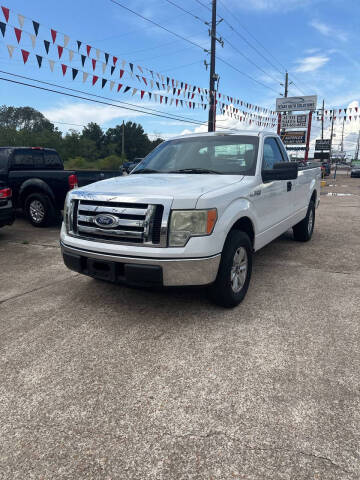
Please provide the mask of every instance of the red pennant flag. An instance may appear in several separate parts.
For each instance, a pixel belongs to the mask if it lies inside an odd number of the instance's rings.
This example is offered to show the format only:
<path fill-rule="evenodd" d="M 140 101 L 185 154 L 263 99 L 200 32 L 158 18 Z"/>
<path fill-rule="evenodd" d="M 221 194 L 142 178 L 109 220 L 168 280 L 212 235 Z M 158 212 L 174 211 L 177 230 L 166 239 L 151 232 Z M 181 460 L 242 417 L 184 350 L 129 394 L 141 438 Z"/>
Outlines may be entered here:
<path fill-rule="evenodd" d="M 15 27 L 14 28 L 15 33 L 18 43 L 20 43 L 22 32 L 23 31 Z"/>
<path fill-rule="evenodd" d="M 3 13 L 6 20 L 7 23 L 9 20 L 9 11 L 10 13 L 9 9 L 3 6 L 1 7 L 3 12 Z"/>
<path fill-rule="evenodd" d="M 179 99 L 176 99 L 176 106 L 178 106 Z"/>
<path fill-rule="evenodd" d="M 145 84 L 146 85 L 147 85 L 147 81 L 145 77 L 142 77 L 143 81 Z"/>
<path fill-rule="evenodd" d="M 356 112 L 358 112 L 358 107 L 355 107 Z"/>
<path fill-rule="evenodd" d="M 93 76 L 92 83 L 93 87 L 96 83 L 98 79 L 98 76 L 94 75 Z"/>
<path fill-rule="evenodd" d="M 189 108 L 193 107 L 192 106 L 192 102 L 190 100 L 189 102 Z"/>
<path fill-rule="evenodd" d="M 178 89 L 178 93 L 177 93 L 179 97 L 181 90 L 182 89 Z"/>
<path fill-rule="evenodd" d="M 161 104 L 163 100 L 163 96 L 160 95 L 160 102 Z"/>
<path fill-rule="evenodd" d="M 117 92 L 118 91 L 119 92 L 123 85 L 124 84 L 118 84 Z"/>
<path fill-rule="evenodd" d="M 113 64 L 115 67 L 118 60 L 118 58 L 117 57 L 113 57 Z"/>
<path fill-rule="evenodd" d="M 122 69 L 120 69 L 120 77 L 121 79 L 124 73 L 124 70 Z"/>
<path fill-rule="evenodd" d="M 92 65 L 94 71 L 96 67 L 96 59 L 92 59 Z"/>
<path fill-rule="evenodd" d="M 90 52 L 92 47 L 90 45 L 86 45 L 86 49 L 88 57 L 90 54 Z"/>
<path fill-rule="evenodd" d="M 185 83 L 185 92 L 187 89 L 188 85 Z"/>
<path fill-rule="evenodd" d="M 64 76 L 65 76 L 67 69 L 67 65 L 63 64 L 61 64 L 62 72 Z"/>
<path fill-rule="evenodd" d="M 59 59 L 60 59 L 63 53 L 63 46 L 58 45 L 57 47 L 58 51 Z"/>
<path fill-rule="evenodd" d="M 342 109 L 339 109 L 339 114 L 340 114 Z"/>
<path fill-rule="evenodd" d="M 349 120 L 351 121 L 352 116 L 349 116 Z"/>
<path fill-rule="evenodd" d="M 141 90 L 141 98 L 142 100 L 145 92 L 145 91 Z"/>
<path fill-rule="evenodd" d="M 29 56 L 29 52 L 22 49 L 21 50 L 24 63 L 25 65 L 27 61 Z"/>
<path fill-rule="evenodd" d="M 55 43 L 57 35 L 57 31 L 52 29 L 51 30 L 51 34 L 53 42 L 54 43 Z"/>

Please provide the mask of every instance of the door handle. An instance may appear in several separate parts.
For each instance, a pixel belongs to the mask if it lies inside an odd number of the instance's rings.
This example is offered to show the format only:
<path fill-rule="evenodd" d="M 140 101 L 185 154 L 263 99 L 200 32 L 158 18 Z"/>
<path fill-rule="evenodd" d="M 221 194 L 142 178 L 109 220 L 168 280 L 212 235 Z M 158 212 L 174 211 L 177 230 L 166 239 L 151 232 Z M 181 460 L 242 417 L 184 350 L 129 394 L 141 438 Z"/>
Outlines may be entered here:
<path fill-rule="evenodd" d="M 288 192 L 291 191 L 292 187 L 292 183 L 293 182 L 289 181 L 287 183 L 287 190 Z"/>

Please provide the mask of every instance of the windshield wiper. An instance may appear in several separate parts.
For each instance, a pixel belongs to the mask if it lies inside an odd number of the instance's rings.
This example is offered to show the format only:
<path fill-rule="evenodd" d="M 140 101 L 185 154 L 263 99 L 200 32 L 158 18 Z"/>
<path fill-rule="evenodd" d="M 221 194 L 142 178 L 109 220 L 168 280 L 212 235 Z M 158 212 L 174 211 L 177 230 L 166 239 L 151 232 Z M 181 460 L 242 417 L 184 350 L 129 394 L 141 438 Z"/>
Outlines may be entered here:
<path fill-rule="evenodd" d="M 206 174 L 208 173 L 213 174 L 220 174 L 220 172 L 208 169 L 200 168 L 184 168 L 186 169 L 181 169 L 168 172 L 169 173 L 187 173 Z"/>
<path fill-rule="evenodd" d="M 132 174 L 149 173 L 162 173 L 164 172 L 159 172 L 159 171 L 147 168 L 145 168 L 131 172 L 131 176 Z"/>

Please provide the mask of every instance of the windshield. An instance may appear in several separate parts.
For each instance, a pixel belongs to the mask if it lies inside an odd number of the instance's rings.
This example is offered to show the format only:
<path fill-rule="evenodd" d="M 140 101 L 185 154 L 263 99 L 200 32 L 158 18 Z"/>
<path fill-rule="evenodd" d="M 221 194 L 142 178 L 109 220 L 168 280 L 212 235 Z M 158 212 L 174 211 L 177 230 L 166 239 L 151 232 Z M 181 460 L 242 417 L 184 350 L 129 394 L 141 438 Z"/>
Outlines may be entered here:
<path fill-rule="evenodd" d="M 161 144 L 154 150 L 133 170 L 132 174 L 149 173 L 185 173 L 243 175 L 255 175 L 258 146 L 258 136 L 230 135 L 223 136 L 208 136 L 187 138 L 167 141 Z"/>

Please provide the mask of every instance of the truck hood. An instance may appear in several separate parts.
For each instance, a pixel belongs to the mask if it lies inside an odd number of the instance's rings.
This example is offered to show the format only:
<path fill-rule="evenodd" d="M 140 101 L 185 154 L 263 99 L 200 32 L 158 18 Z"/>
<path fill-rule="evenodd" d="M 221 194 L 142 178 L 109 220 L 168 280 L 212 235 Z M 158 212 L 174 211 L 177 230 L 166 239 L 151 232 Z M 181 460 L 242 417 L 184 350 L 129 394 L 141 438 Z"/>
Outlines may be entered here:
<path fill-rule="evenodd" d="M 80 189 L 83 193 L 112 195 L 122 197 L 140 198 L 144 201 L 150 202 L 164 198 L 173 199 L 173 208 L 194 208 L 199 197 L 209 192 L 224 188 L 230 185 L 241 181 L 244 177 L 240 175 L 193 174 L 137 174 L 127 176 L 117 177 L 97 182 L 86 186 Z"/>

